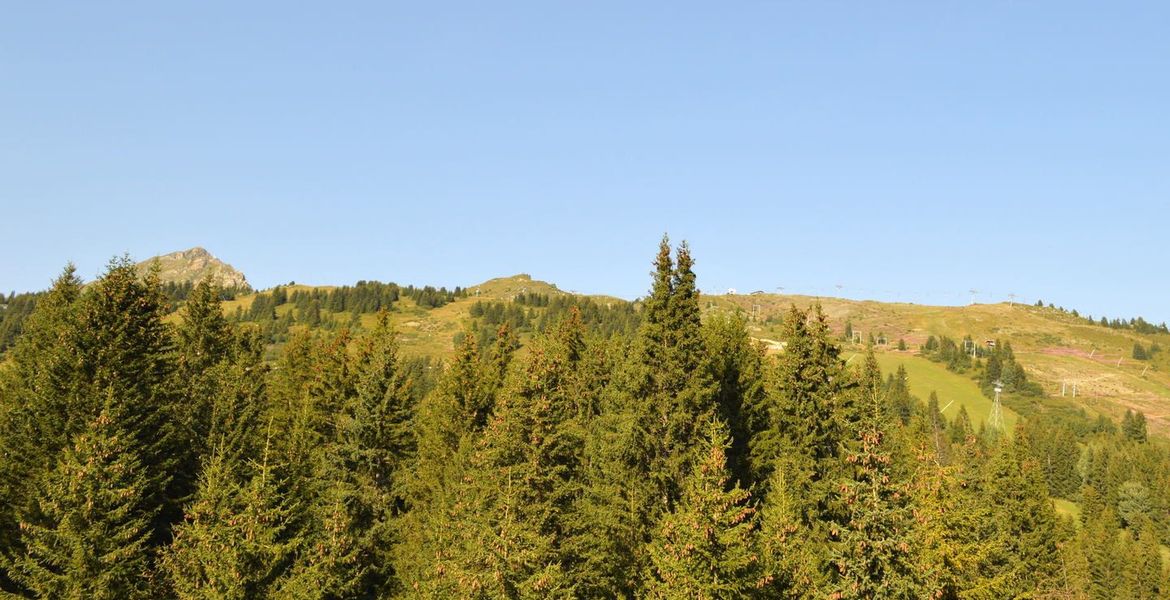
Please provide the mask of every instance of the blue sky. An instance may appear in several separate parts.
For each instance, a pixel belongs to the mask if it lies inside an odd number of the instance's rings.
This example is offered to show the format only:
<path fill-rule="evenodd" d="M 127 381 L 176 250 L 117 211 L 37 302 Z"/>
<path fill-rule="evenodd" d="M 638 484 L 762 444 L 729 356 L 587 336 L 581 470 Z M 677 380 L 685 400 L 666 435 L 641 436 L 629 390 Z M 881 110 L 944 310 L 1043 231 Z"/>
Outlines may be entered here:
<path fill-rule="evenodd" d="M 1043 2 L 746 2 L 317 3 L 209 2 L 15 3 L 0 18 L 0 198 L 5 256 L 0 263 L 0 289 L 42 289 L 69 259 L 89 278 L 115 253 L 147 256 L 200 244 L 241 269 L 260 287 L 282 282 L 349 283 L 361 278 L 461 286 L 521 271 L 575 290 L 635 297 L 644 293 L 657 241 L 664 231 L 693 245 L 702 289 L 774 290 L 946 304 L 1002 299 L 1049 300 L 1090 313 L 1170 320 L 1166 233 L 1170 202 L 1170 4 Z"/>

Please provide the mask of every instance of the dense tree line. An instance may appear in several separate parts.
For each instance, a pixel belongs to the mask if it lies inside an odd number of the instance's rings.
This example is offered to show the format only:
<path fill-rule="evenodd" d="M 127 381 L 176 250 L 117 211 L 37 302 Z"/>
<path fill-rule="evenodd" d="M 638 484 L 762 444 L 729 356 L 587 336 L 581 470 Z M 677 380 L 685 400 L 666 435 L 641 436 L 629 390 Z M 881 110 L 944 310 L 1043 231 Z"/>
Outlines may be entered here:
<path fill-rule="evenodd" d="M 21 293 L 11 292 L 6 298 L 0 293 L 0 355 L 10 348 L 23 330 L 24 321 L 33 311 L 39 297 L 43 296 L 44 292 L 30 293 Z"/>
<path fill-rule="evenodd" d="M 178 282 L 173 281 L 161 283 L 161 290 L 163 294 L 169 301 L 169 307 L 172 311 L 186 301 L 197 285 L 195 282 L 187 281 Z M 221 300 L 234 300 L 237 296 L 247 294 L 252 292 L 251 287 L 218 287 L 218 293 Z"/>
<path fill-rule="evenodd" d="M 944 364 L 949 370 L 959 373 L 965 373 L 974 365 L 976 360 L 987 353 L 987 349 L 975 343 L 970 336 L 966 336 L 959 343 L 946 336 L 938 336 L 930 335 L 920 349 L 920 354 L 933 361 Z"/>
<path fill-rule="evenodd" d="M 504 325 L 517 334 L 546 332 L 566 319 L 571 313 L 575 313 L 587 331 L 606 337 L 629 337 L 639 326 L 639 315 L 633 303 L 619 301 L 602 304 L 590 298 L 572 295 L 554 296 L 535 294 L 519 294 L 510 302 L 488 301 L 477 301 L 470 306 L 469 315 L 472 319 L 468 332 L 475 337 L 480 347 L 486 347 L 494 339 L 496 331 Z"/>
<path fill-rule="evenodd" d="M 0 374 L 0 588 L 21 598 L 593 598 L 903 598 L 1158 597 L 1167 590 L 1158 549 L 1166 534 L 1167 453 L 1146 438 L 1135 414 L 1109 432 L 1072 418 L 1063 438 L 1028 420 L 1014 436 L 979 435 L 965 411 L 948 422 L 935 395 L 924 403 L 912 394 L 904 369 L 883 378 L 871 349 L 858 365 L 848 366 L 820 308 L 791 309 L 784 319 L 785 352 L 770 357 L 748 335 L 743 315 L 714 315 L 702 323 L 692 258 L 685 244 L 673 252 L 664 238 L 654 265 L 652 287 L 628 336 L 588 327 L 582 306 L 570 306 L 517 353 L 516 331 L 502 323 L 487 346 L 466 335 L 436 378 L 401 357 L 385 311 L 366 332 L 307 330 L 292 334 L 275 362 L 264 362 L 261 326 L 225 317 L 215 288 L 205 281 L 192 289 L 176 326 L 164 321 L 166 298 L 157 281 L 118 261 L 84 291 L 70 269 L 37 304 Z M 1083 509 L 1080 523 L 1056 516 L 1050 496 L 1077 498 Z"/>
<path fill-rule="evenodd" d="M 1130 330 L 1142 335 L 1165 334 L 1170 334 L 1170 329 L 1165 322 L 1158 324 L 1151 323 L 1140 317 L 1125 319 L 1115 318 L 1111 319 L 1104 316 L 1094 320 L 1091 316 L 1084 317 L 1087 322 L 1114 329 Z M 1074 310 L 1069 311 L 1063 307 L 1058 307 L 1049 302 L 1047 308 L 1079 318 L 1082 318 L 1078 311 Z M 1038 300 L 1035 305 L 1036 308 L 1045 308 L 1043 300 Z"/>
<path fill-rule="evenodd" d="M 1170 334 L 1170 328 L 1164 323 L 1156 325 L 1148 322 L 1140 317 L 1128 319 L 1109 319 L 1102 316 L 1098 322 L 1099 325 L 1115 329 L 1131 330 L 1136 333 L 1145 335 L 1160 334 Z"/>
<path fill-rule="evenodd" d="M 945 336 L 930 335 L 920 349 L 920 354 L 930 360 L 944 364 L 948 370 L 959 373 L 973 372 L 984 394 L 994 398 L 996 386 L 1009 395 L 1028 396 L 1038 396 L 1043 394 L 1042 387 L 1028 379 L 1025 369 L 1016 359 L 1010 341 L 996 340 L 985 345 L 976 343 L 968 334 L 960 343 Z"/>
<path fill-rule="evenodd" d="M 1027 396 L 1039 396 L 1043 394 L 1042 388 L 1036 383 L 1029 380 L 1024 368 L 1016 359 L 1010 341 L 997 341 L 988 354 L 980 376 L 980 382 L 983 393 L 989 397 L 995 397 L 995 389 L 998 385 L 1005 393 Z"/>

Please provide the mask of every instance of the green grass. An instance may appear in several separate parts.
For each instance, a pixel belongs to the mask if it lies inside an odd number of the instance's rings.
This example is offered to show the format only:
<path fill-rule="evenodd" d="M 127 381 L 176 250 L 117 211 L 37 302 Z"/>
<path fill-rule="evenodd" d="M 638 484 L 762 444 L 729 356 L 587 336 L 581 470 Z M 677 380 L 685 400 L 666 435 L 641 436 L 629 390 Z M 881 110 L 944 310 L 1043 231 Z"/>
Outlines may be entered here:
<path fill-rule="evenodd" d="M 925 402 L 932 391 L 937 393 L 942 411 L 948 419 L 952 419 L 958 414 L 960 407 L 965 406 L 973 425 L 977 430 L 989 417 L 992 409 L 993 401 L 984 396 L 974 381 L 965 376 L 948 371 L 943 365 L 909 353 L 880 352 L 875 356 L 885 375 L 895 372 L 899 365 L 905 366 L 909 380 L 910 391 Z M 1013 429 L 1020 418 L 1013 410 L 1003 407 L 1004 422 L 1009 431 Z M 859 353 L 849 363 L 863 359 Z M 855 355 L 847 352 L 846 358 Z"/>
<path fill-rule="evenodd" d="M 1077 527 L 1079 527 L 1082 510 L 1080 505 L 1074 502 L 1065 499 L 1053 498 L 1054 507 L 1057 514 L 1061 516 L 1072 518 Z"/>

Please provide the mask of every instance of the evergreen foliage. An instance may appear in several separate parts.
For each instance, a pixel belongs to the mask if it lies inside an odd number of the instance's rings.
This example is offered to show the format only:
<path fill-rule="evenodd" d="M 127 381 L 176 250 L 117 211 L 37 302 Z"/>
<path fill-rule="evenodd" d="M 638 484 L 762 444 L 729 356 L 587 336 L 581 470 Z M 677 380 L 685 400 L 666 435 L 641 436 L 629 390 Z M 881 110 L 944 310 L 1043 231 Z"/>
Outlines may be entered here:
<path fill-rule="evenodd" d="M 906 491 L 896 478 L 889 432 L 888 402 L 881 384 L 881 374 L 871 347 L 868 352 L 860 386 L 859 417 L 854 428 L 856 433 L 852 450 L 844 459 L 850 468 L 839 488 L 845 514 L 842 527 L 833 544 L 833 562 L 837 576 L 833 586 L 837 597 L 871 599 L 920 597 L 917 569 L 911 554 L 912 522 Z"/>
<path fill-rule="evenodd" d="M 699 452 L 702 458 L 687 478 L 680 500 L 662 520 L 659 530 L 652 540 L 649 551 L 651 565 L 647 580 L 645 596 L 649 598 L 743 598 L 755 589 L 758 578 L 758 556 L 755 550 L 755 509 L 749 504 L 750 494 L 738 486 L 730 484 L 726 453 L 730 440 L 725 427 L 718 419 L 713 419 Z"/>
<path fill-rule="evenodd" d="M 75 435 L 73 443 L 63 451 L 54 468 L 37 481 L 33 510 L 23 516 L 21 523 L 23 554 L 8 567 L 9 576 L 37 598 L 83 598 L 108 599 L 152 597 L 150 548 L 151 520 L 157 511 L 150 498 L 158 483 L 149 481 L 143 459 L 134 451 L 134 437 L 119 425 L 124 416 L 113 402 L 108 403 L 89 424 Z"/>
<path fill-rule="evenodd" d="M 220 301 L 233 294 L 208 282 L 166 286 L 121 258 L 85 288 L 69 266 L 43 295 L 3 297 L 0 336 L 16 331 L 0 365 L 0 595 L 35 598 L 839 598 L 1157 598 L 1168 594 L 1161 547 L 1170 541 L 1170 455 L 1141 412 L 1130 411 L 1119 421 L 1037 401 L 1009 436 L 977 431 L 965 407 L 948 423 L 936 393 L 920 402 L 904 369 L 881 374 L 871 348 L 859 366 L 850 369 L 820 307 L 789 310 L 783 319 L 783 349 L 770 355 L 751 337 L 745 316 L 711 310 L 702 316 L 690 249 L 661 240 L 648 296 L 637 303 L 606 303 L 557 294 L 523 293 L 505 303 L 470 303 L 472 316 L 444 364 L 401 354 L 389 310 L 424 311 L 465 295 L 466 291 L 365 282 L 331 290 L 277 286 L 229 318 Z M 1011 398 L 1037 393 L 1007 341 L 990 344 L 931 336 L 920 351 L 988 387 L 998 380 Z M 1080 507 L 1080 523 L 1058 517 L 1052 499 Z"/>

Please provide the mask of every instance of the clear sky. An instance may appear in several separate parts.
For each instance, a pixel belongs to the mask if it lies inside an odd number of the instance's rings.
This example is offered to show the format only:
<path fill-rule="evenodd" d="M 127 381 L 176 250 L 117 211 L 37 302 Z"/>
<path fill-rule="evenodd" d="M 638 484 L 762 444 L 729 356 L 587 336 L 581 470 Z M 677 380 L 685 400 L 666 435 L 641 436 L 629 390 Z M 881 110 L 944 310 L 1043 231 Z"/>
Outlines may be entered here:
<path fill-rule="evenodd" d="M 0 19 L 0 289 L 42 289 L 68 260 L 92 278 L 112 255 L 128 252 L 136 259 L 200 244 L 242 270 L 260 288 L 283 282 L 348 283 L 364 279 L 454 286 L 523 271 L 574 290 L 633 298 L 646 292 L 651 261 L 662 232 L 692 244 L 702 290 L 770 290 L 947 304 L 978 301 L 1043 298 L 1088 313 L 1170 320 L 1167 227 L 1170 216 L 1170 3 L 1016 2 L 320 2 L 8 2 Z"/>

